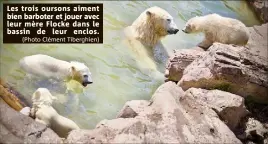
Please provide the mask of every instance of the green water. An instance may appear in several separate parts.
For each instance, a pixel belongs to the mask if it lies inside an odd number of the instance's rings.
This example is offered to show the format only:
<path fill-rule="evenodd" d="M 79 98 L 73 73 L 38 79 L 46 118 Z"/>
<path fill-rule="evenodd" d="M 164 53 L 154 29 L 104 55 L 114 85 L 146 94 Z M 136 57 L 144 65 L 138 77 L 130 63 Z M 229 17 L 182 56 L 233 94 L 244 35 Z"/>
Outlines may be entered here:
<path fill-rule="evenodd" d="M 1 56 L 0 61 L 0 72 L 1 78 L 3 78 L 26 97 L 29 102 L 34 89 L 29 84 L 24 82 L 25 73 L 19 68 L 18 61 L 25 56 L 40 53 L 48 55 L 68 61 L 73 60 L 79 61 L 85 63 L 90 69 L 93 76 L 94 84 L 88 86 L 85 90 L 84 94 L 80 94 L 75 96 L 64 96 L 69 98 L 69 101 L 57 109 L 59 113 L 75 121 L 81 128 L 94 128 L 97 123 L 103 119 L 111 119 L 115 117 L 117 113 L 122 107 L 126 101 L 131 100 L 144 99 L 148 100 L 159 85 L 163 83 L 164 76 L 157 76 L 147 72 L 136 64 L 136 60 L 142 62 L 143 59 L 136 59 L 133 52 L 125 46 L 121 44 L 122 39 L 120 34 L 125 26 L 129 25 L 147 8 L 156 5 L 168 11 L 174 18 L 175 22 L 181 30 L 188 19 L 197 15 L 204 15 L 210 13 L 217 13 L 226 16 L 238 19 L 245 23 L 248 27 L 259 23 L 252 12 L 244 1 L 161 1 L 152 2 L 134 1 L 125 1 L 121 2 L 115 1 L 104 2 L 104 44 L 16 44 L 2 45 L 0 52 Z M 180 30 L 176 35 L 168 36 L 161 41 L 169 53 L 174 49 L 190 48 L 194 46 L 202 40 L 203 36 L 202 34 L 189 35 L 185 34 Z M 144 63 L 143 67 L 146 67 L 146 63 Z"/>

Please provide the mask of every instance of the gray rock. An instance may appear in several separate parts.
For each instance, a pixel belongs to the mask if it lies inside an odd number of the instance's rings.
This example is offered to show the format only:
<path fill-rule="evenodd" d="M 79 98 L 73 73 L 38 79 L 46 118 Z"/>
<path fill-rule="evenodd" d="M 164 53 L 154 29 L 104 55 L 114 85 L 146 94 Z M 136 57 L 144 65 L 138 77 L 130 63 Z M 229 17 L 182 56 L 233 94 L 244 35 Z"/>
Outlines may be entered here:
<path fill-rule="evenodd" d="M 174 52 L 172 56 L 169 59 L 166 67 L 165 76 L 168 80 L 166 81 L 173 81 L 177 82 L 181 79 L 184 69 L 193 61 L 197 58 L 201 56 L 204 51 L 204 50 L 200 48 L 199 50 L 197 49 L 191 48 L 193 49 L 186 49 L 176 50 L 172 51 Z"/>
<path fill-rule="evenodd" d="M 268 27 L 268 23 L 267 23 L 260 26 L 256 26 L 250 27 L 248 28 L 250 33 L 250 38 L 248 44 L 245 46 L 249 48 L 249 50 L 252 54 L 261 56 L 266 58 L 267 60 L 268 56 L 268 48 L 267 50 L 268 44 Z"/>
<path fill-rule="evenodd" d="M 249 27 L 250 36 L 250 40 L 246 46 L 247 52 L 243 52 L 244 56 L 240 56 L 239 52 L 235 52 L 238 56 L 235 58 L 246 57 L 247 57 L 252 60 L 248 60 L 246 59 L 245 58 L 244 63 L 246 67 L 250 61 L 251 62 L 255 63 L 255 59 L 260 62 L 265 61 L 263 65 L 267 65 L 266 60 L 267 62 L 268 54 L 268 48 L 267 35 L 268 24 L 262 24 L 264 25 L 260 26 Z M 193 49 L 192 49 L 175 50 L 172 57 L 170 57 L 169 61 L 168 61 L 166 69 L 165 76 L 167 79 L 166 81 L 179 81 L 181 78 L 183 74 L 184 69 L 190 64 L 197 58 L 202 59 L 200 58 L 204 55 L 210 55 L 204 53 L 209 53 L 209 51 L 201 52 L 203 51 L 200 47 L 199 49 L 195 48 Z M 220 61 L 224 62 L 227 60 L 231 58 L 226 58 L 218 61 Z M 249 71 L 255 73 L 254 67 L 250 67 L 254 68 Z M 238 49 L 237 47 L 232 47 L 233 50 Z M 256 67 L 258 67 L 258 63 L 256 63 Z M 257 60 L 259 59 L 259 56 L 261 60 Z M 247 73 L 249 72 L 245 71 L 243 71 Z M 231 52 L 225 51 L 229 53 Z M 264 74 L 268 74 L 266 73 L 264 72 Z M 227 46 L 230 47 L 232 46 Z M 225 56 L 220 56 L 223 57 Z M 250 63 L 249 66 L 251 65 Z M 250 75 L 252 74 L 247 74 Z"/>
<path fill-rule="evenodd" d="M 62 141 L 53 131 L 42 124 L 34 121 L 32 118 L 28 117 L 21 113 L 16 111 L 8 106 L 1 98 L 0 101 L 0 143 L 61 143 Z"/>
<path fill-rule="evenodd" d="M 196 100 L 192 95 L 185 95 L 184 91 L 173 82 L 167 82 L 159 87 L 156 91 L 151 100 L 151 103 L 142 101 L 130 101 L 123 109 L 130 108 L 137 114 L 135 117 L 125 118 L 119 118 L 111 120 L 103 120 L 92 130 L 75 130 L 70 133 L 66 141 L 68 143 L 146 143 L 241 143 L 227 126 L 221 121 L 216 113 L 212 109 Z M 120 115 L 123 116 L 122 112 L 130 112 L 122 110 Z"/>
<path fill-rule="evenodd" d="M 199 102 L 213 109 L 228 126 L 231 130 L 235 130 L 235 129 L 239 124 L 239 123 L 245 116 L 249 114 L 245 106 L 244 100 L 245 99 L 240 96 L 232 94 L 231 93 L 218 90 L 207 90 L 198 88 L 191 88 L 186 91 L 186 95 L 189 95 L 193 97 Z"/>
<path fill-rule="evenodd" d="M 143 111 L 144 107 L 148 106 L 150 103 L 148 101 L 144 100 L 133 100 L 126 102 L 121 111 L 118 113 L 117 118 L 132 118 L 136 117 L 139 113 Z"/>
<path fill-rule="evenodd" d="M 243 47 L 235 47 L 231 45 L 227 45 L 219 43 L 214 43 L 204 55 L 200 58 L 195 59 L 184 71 L 183 76 L 178 83 L 184 90 L 186 90 L 192 87 L 198 88 L 209 89 L 218 89 L 236 94 L 241 96 L 246 97 L 250 96 L 254 101 L 262 103 L 268 103 L 267 89 L 268 87 L 268 64 L 267 60 L 263 57 L 255 55 L 251 53 Z"/>

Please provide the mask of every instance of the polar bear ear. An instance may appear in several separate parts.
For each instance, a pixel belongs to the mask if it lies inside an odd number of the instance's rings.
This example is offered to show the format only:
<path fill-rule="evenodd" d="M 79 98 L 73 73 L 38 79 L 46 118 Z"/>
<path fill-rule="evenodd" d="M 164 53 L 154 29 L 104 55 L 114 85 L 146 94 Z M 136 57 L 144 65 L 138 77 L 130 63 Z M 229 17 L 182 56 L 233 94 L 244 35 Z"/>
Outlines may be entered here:
<path fill-rule="evenodd" d="M 74 66 L 71 66 L 71 71 L 74 72 L 76 70 Z"/>
<path fill-rule="evenodd" d="M 72 65 L 70 69 L 72 78 L 73 78 L 76 72 L 76 68 L 73 66 Z"/>
<path fill-rule="evenodd" d="M 146 11 L 147 16 L 151 16 L 153 14 L 149 11 Z"/>
<path fill-rule="evenodd" d="M 73 66 L 71 66 L 71 72 L 73 75 L 76 71 L 76 68 Z"/>

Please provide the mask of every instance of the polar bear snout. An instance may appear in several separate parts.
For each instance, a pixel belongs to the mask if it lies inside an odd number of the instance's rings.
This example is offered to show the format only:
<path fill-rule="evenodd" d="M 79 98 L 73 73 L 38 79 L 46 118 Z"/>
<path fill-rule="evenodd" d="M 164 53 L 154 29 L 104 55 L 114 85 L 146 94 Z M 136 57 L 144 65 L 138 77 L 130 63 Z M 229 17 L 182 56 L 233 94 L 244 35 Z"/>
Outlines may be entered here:
<path fill-rule="evenodd" d="M 93 81 L 90 75 L 83 75 L 83 80 L 82 84 L 85 88 L 88 84 L 92 84 L 93 82 Z"/>
<path fill-rule="evenodd" d="M 185 33 L 189 33 L 184 29 L 181 30 Z"/>
<path fill-rule="evenodd" d="M 179 30 L 177 27 L 177 26 L 173 20 L 168 20 L 170 21 L 168 30 L 167 31 L 168 34 L 176 34 Z"/>
<path fill-rule="evenodd" d="M 175 34 L 180 30 L 176 28 L 175 29 L 171 29 L 167 30 L 168 34 Z"/>
<path fill-rule="evenodd" d="M 81 83 L 83 84 L 82 85 L 85 87 L 89 84 L 92 84 L 94 82 L 85 81 Z"/>
<path fill-rule="evenodd" d="M 169 35 L 174 34 L 176 34 L 179 30 L 177 26 L 172 17 L 172 16 L 169 15 L 167 19 L 166 20 L 167 28 L 167 32 Z"/>

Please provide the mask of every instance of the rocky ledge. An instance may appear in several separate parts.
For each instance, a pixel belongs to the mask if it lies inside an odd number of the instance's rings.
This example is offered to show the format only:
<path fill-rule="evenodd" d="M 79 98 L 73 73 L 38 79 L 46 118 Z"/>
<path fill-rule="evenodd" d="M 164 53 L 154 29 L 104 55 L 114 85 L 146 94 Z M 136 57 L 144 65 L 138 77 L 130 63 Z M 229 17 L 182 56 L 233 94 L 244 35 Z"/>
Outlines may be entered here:
<path fill-rule="evenodd" d="M 250 28 L 251 38 L 247 46 L 245 47 L 238 47 L 231 45 L 227 45 L 218 43 L 214 43 L 207 51 L 198 51 L 194 49 L 187 49 L 174 51 L 174 55 L 169 59 L 166 70 L 165 76 L 167 77 L 167 81 L 177 81 L 179 86 L 186 90 L 192 87 L 208 89 L 219 89 L 233 93 L 247 98 L 251 98 L 257 102 L 268 104 L 268 98 L 267 94 L 268 84 L 268 79 L 267 42 L 267 29 L 268 23 L 263 25 Z"/>
<path fill-rule="evenodd" d="M 167 82 L 158 88 L 152 98 L 151 102 L 142 100 L 135 100 L 127 102 L 124 107 L 118 115 L 117 119 L 101 121 L 94 130 L 76 130 L 71 132 L 68 137 L 66 143 L 73 143 L 77 142 L 86 143 L 241 143 L 240 141 L 230 129 L 228 125 L 233 128 L 237 125 L 241 118 L 248 114 L 244 104 L 243 98 L 227 92 L 222 92 L 217 90 L 211 91 L 193 88 L 186 91 L 184 91 L 173 82 Z M 227 103 L 221 103 L 224 99 L 226 100 L 233 99 L 234 101 Z M 236 113 L 236 118 L 231 117 L 230 113 Z M 227 121 L 227 126 L 221 119 L 221 118 Z"/>

